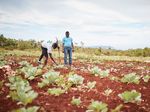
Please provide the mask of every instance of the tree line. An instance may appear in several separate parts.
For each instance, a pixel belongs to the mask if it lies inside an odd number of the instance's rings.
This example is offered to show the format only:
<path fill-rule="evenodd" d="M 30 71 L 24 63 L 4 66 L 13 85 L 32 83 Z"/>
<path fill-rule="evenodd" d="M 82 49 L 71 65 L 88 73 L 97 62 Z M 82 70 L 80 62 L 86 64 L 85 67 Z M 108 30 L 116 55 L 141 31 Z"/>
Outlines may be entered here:
<path fill-rule="evenodd" d="M 80 53 L 84 53 L 82 52 L 89 54 L 101 55 L 118 56 L 138 56 L 149 57 L 150 55 L 150 48 L 147 47 L 143 49 L 137 49 L 121 50 L 110 49 L 98 48 L 88 48 L 84 47 L 84 46 L 79 47 L 77 43 L 75 43 L 75 51 Z M 18 49 L 20 50 L 33 49 L 38 50 L 40 47 L 40 43 L 42 42 L 38 42 L 34 40 L 29 40 L 13 39 L 5 37 L 2 33 L 0 36 L 0 47 L 8 50 Z M 61 45 L 61 40 L 60 43 Z M 83 45 L 83 41 L 82 44 Z"/>
<path fill-rule="evenodd" d="M 39 45 L 38 46 L 39 42 L 37 42 L 34 40 L 24 40 L 18 39 L 20 40 L 14 39 L 13 39 L 5 37 L 4 36 L 2 33 L 0 36 L 0 47 L 3 48 L 10 50 L 15 49 L 23 50 L 28 49 L 36 49 L 40 46 Z"/>

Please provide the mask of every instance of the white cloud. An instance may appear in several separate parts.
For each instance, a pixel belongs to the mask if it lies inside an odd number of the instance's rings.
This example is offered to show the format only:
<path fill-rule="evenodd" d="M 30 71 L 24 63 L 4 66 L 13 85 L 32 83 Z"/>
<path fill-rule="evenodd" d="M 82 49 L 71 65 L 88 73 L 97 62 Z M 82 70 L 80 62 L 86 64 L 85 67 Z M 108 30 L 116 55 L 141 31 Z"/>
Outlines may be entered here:
<path fill-rule="evenodd" d="M 149 34 L 150 28 L 150 4 L 149 0 L 122 0 L 124 1 L 116 0 L 86 0 L 53 0 L 46 1 L 40 0 L 11 0 L 11 2 L 7 0 L 2 0 L 0 3 L 0 32 L 11 37 L 19 36 L 27 38 L 33 38 L 37 37 L 40 39 L 46 39 L 50 36 L 58 36 L 60 40 L 66 30 L 70 31 L 72 36 L 76 42 L 84 41 L 87 45 L 109 45 L 113 46 L 117 48 L 128 48 L 133 47 L 133 48 L 149 46 L 150 40 L 150 32 Z"/>

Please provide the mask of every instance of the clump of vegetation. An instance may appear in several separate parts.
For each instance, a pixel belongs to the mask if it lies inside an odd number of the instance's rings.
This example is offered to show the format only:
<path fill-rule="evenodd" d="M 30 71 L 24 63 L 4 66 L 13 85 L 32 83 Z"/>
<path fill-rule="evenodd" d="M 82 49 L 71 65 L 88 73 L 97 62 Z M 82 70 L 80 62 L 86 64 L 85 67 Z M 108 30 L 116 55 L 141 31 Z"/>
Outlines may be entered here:
<path fill-rule="evenodd" d="M 58 96 L 66 92 L 64 91 L 66 90 L 64 90 L 60 88 L 51 88 L 53 89 L 48 89 L 48 93 L 55 96 Z"/>
<path fill-rule="evenodd" d="M 39 67 L 34 67 L 30 65 L 28 65 L 24 67 L 19 70 L 26 76 L 24 77 L 30 80 L 36 79 L 35 78 L 35 77 L 42 74 L 42 69 L 37 68 Z M 23 63 L 26 64 L 28 63 Z"/>
<path fill-rule="evenodd" d="M 29 49 L 37 49 L 38 47 L 38 43 L 34 40 L 19 40 L 15 39 L 7 38 L 2 34 L 1 36 L 0 34 L 0 47 L 3 48 L 11 50 L 14 49 L 18 49 L 22 50 Z"/>
<path fill-rule="evenodd" d="M 31 86 L 30 86 L 28 81 L 21 78 L 21 76 L 10 76 L 9 79 L 9 81 L 10 83 L 6 85 L 9 86 L 10 89 L 8 97 L 11 97 L 13 100 L 18 101 L 18 102 L 23 104 L 26 105 L 29 103 L 33 103 L 32 102 L 38 95 L 39 94 L 33 91 Z"/>
<path fill-rule="evenodd" d="M 56 80 L 60 78 L 59 77 L 60 73 L 58 72 L 52 71 L 48 71 L 50 72 L 45 73 L 43 76 L 42 82 L 38 83 L 38 87 L 43 88 L 41 87 L 47 86 L 47 85 L 56 83 Z"/>
<path fill-rule="evenodd" d="M 107 108 L 108 105 L 107 104 L 100 101 L 92 101 L 92 103 L 88 106 L 88 110 L 85 112 L 107 112 L 108 110 L 108 106 Z"/>
<path fill-rule="evenodd" d="M 75 74 L 70 74 L 68 78 L 68 82 L 72 83 L 74 85 L 79 85 L 83 84 L 84 78 L 82 76 Z"/>
<path fill-rule="evenodd" d="M 92 75 L 99 76 L 101 78 L 103 78 L 109 76 L 109 72 L 111 71 L 107 70 L 102 70 L 100 69 L 96 66 L 94 67 L 93 68 L 88 71 L 90 71 Z"/>
<path fill-rule="evenodd" d="M 87 88 L 92 89 L 95 87 L 96 83 L 96 81 L 92 81 L 94 82 L 88 82 L 87 84 Z"/>
<path fill-rule="evenodd" d="M 18 63 L 23 67 L 24 67 L 31 66 L 29 65 L 31 64 L 26 61 L 22 61 Z"/>
<path fill-rule="evenodd" d="M 111 71 L 108 70 L 104 70 L 100 72 L 100 78 L 108 77 L 109 76 L 109 72 Z"/>
<path fill-rule="evenodd" d="M 112 93 L 112 89 L 109 88 L 104 91 L 104 95 L 108 96 Z"/>
<path fill-rule="evenodd" d="M 37 112 L 39 108 L 40 107 L 34 106 L 32 107 L 25 108 L 25 107 L 15 110 L 11 111 L 14 112 Z"/>
<path fill-rule="evenodd" d="M 144 82 L 148 82 L 150 78 L 150 75 L 146 75 L 145 77 L 144 75 L 142 79 L 144 80 Z"/>
<path fill-rule="evenodd" d="M 92 75 L 99 76 L 101 69 L 98 69 L 100 68 L 96 66 L 92 68 L 88 71 L 90 71 Z"/>
<path fill-rule="evenodd" d="M 2 62 L 0 59 L 0 67 L 4 66 L 7 62 L 2 60 Z"/>
<path fill-rule="evenodd" d="M 80 97 L 78 98 L 72 97 L 71 104 L 74 105 L 79 106 L 81 103 L 81 98 Z"/>
<path fill-rule="evenodd" d="M 121 82 L 126 83 L 132 83 L 139 84 L 140 82 L 140 76 L 135 73 L 129 73 L 131 74 L 123 75 L 125 76 L 121 78 Z"/>
<path fill-rule="evenodd" d="M 131 90 L 133 91 L 126 91 L 118 95 L 125 103 L 131 102 L 132 103 L 140 103 L 141 101 L 141 93 L 140 93 L 135 90 Z"/>
<path fill-rule="evenodd" d="M 121 112 L 121 110 L 123 106 L 123 104 L 121 104 L 116 107 L 116 108 L 111 110 L 111 112 Z"/>
<path fill-rule="evenodd" d="M 55 82 L 57 86 L 65 88 L 66 84 L 67 81 L 66 81 L 64 76 L 60 75 L 55 81 Z"/>
<path fill-rule="evenodd" d="M 109 78 L 111 79 L 109 80 L 115 81 L 119 81 L 120 80 L 119 77 L 113 76 Z"/>
<path fill-rule="evenodd" d="M 64 65 L 58 65 L 56 66 L 52 67 L 55 69 L 66 68 Z"/>

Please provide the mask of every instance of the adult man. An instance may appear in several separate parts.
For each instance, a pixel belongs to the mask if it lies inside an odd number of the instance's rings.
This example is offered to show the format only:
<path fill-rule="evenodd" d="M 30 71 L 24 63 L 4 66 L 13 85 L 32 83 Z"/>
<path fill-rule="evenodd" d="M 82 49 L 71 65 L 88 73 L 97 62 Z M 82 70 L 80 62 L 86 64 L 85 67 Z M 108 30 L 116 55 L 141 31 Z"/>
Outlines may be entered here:
<path fill-rule="evenodd" d="M 67 32 L 66 30 L 65 36 L 62 41 L 63 43 L 62 47 L 64 55 L 64 64 L 67 65 L 68 64 L 67 59 L 67 55 L 69 55 L 69 64 L 71 67 L 72 63 L 72 52 L 74 52 L 73 40 L 72 39 L 69 35 L 70 35 L 68 30 Z"/>
<path fill-rule="evenodd" d="M 57 42 L 52 43 L 52 41 L 44 41 L 41 43 L 41 47 L 42 51 L 41 55 L 38 61 L 39 65 L 40 64 L 43 57 L 44 55 L 45 57 L 46 58 L 44 62 L 44 66 L 43 67 L 47 65 L 48 58 L 48 54 L 53 62 L 54 63 L 57 65 L 56 61 L 53 59 L 52 52 L 52 47 L 54 49 L 58 48 L 59 51 L 58 40 L 55 41 Z"/>

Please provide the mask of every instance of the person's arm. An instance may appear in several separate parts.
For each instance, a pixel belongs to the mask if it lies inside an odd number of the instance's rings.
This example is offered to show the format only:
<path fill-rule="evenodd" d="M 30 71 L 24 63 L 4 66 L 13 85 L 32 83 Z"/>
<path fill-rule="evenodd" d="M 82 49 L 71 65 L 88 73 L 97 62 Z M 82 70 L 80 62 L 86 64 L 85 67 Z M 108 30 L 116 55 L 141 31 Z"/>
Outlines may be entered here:
<path fill-rule="evenodd" d="M 51 52 L 50 54 L 49 52 L 49 55 L 51 59 L 53 62 L 54 63 L 57 65 L 58 65 L 54 59 Z"/>

